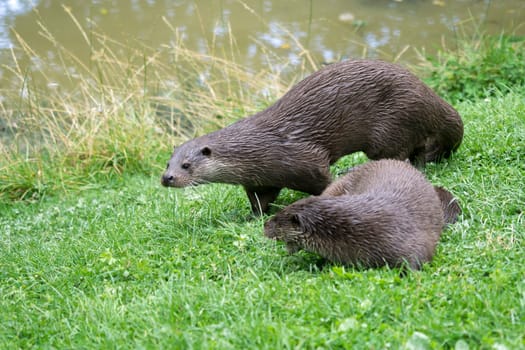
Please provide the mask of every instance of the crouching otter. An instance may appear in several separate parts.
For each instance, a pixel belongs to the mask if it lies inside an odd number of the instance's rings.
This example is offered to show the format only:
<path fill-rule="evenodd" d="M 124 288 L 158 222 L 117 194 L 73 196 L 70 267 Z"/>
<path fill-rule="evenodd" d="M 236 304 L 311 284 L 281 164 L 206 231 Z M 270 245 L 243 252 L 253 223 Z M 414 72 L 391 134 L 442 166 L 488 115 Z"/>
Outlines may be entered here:
<path fill-rule="evenodd" d="M 264 110 L 212 133 L 191 140 L 175 148 L 160 182 L 165 186 L 182 187 L 207 183 L 219 183 L 238 184 L 244 186 L 254 213 L 266 212 L 283 187 L 319 195 L 331 181 L 329 166 L 343 156 L 361 150 L 371 159 L 391 158 L 411 161 L 420 165 L 448 156 L 460 145 L 463 135 L 463 123 L 458 113 L 415 76 L 405 69 L 397 65 L 375 60 L 350 60 L 332 64 L 312 74 L 293 87 L 273 105 Z"/>
<path fill-rule="evenodd" d="M 265 224 L 264 234 L 269 238 L 285 242 L 290 253 L 303 249 L 320 255 L 336 263 L 366 267 L 379 267 L 385 265 L 394 267 L 406 264 L 414 269 L 419 269 L 423 263 L 431 261 L 445 223 L 453 223 L 461 211 L 451 193 L 440 187 L 435 187 L 427 181 L 423 174 L 406 162 L 395 160 L 381 160 L 367 163 L 355 168 L 349 173 L 333 183 L 319 196 L 314 196 L 300 200 L 286 207 Z"/>

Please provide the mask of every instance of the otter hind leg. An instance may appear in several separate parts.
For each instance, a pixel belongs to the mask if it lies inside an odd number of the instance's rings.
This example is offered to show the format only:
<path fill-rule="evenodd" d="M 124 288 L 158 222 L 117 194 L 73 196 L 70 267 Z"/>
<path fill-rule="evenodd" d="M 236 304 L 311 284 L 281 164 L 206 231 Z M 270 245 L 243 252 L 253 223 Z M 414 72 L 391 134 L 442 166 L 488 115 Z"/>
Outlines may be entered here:
<path fill-rule="evenodd" d="M 439 162 L 450 157 L 452 153 L 453 147 L 449 147 L 449 145 L 443 143 L 443 141 L 435 137 L 429 137 L 426 142 L 425 148 L 425 152 L 424 156 L 426 162 Z"/>
<path fill-rule="evenodd" d="M 426 142 L 423 142 L 423 143 L 415 147 L 410 154 L 408 158 L 411 164 L 417 168 L 420 169 L 424 168 L 428 160 L 427 157 L 427 149 Z"/>
<path fill-rule="evenodd" d="M 245 190 L 250 202 L 252 211 L 254 215 L 258 216 L 268 212 L 270 204 L 276 199 L 280 192 L 281 188 L 269 187 L 265 187 L 249 188 L 245 187 Z"/>

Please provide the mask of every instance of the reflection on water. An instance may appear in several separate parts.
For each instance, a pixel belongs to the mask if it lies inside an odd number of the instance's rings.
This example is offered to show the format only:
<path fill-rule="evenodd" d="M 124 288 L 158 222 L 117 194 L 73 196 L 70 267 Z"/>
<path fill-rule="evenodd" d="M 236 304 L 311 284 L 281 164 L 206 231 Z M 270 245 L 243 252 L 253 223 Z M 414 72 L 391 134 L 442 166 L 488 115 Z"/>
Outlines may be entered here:
<path fill-rule="evenodd" d="M 378 57 L 390 60 L 412 61 L 416 55 L 414 48 L 435 52 L 442 44 L 443 37 L 449 42 L 455 40 L 457 25 L 469 21 L 480 26 L 483 32 L 498 34 L 503 30 L 523 36 L 525 31 L 525 0 L 458 0 L 454 1 L 436 0 L 290 0 L 286 1 L 256 0 L 192 0 L 140 0 L 122 1 L 100 0 L 96 1 L 70 0 L 65 7 L 60 0 L 23 1 L 9 0 L 0 2 L 0 78 L 6 74 L 6 67 L 13 65 L 11 53 L 7 54 L 5 48 L 13 46 L 16 55 L 18 46 L 10 27 L 23 38 L 38 57 L 17 56 L 18 64 L 35 71 L 45 70 L 49 78 L 59 80 L 62 70 L 58 64 L 57 44 L 76 54 L 80 62 L 87 63 L 97 48 L 89 45 L 91 32 L 95 31 L 128 46 L 146 45 L 154 49 L 173 46 L 180 42 L 190 49 L 205 54 L 221 54 L 255 70 L 261 67 L 282 70 L 284 65 L 291 67 L 302 62 L 307 49 L 317 62 L 330 62 L 349 57 Z M 43 30 L 39 23 L 44 26 L 53 40 L 43 39 Z M 82 29 L 80 30 L 69 15 L 68 10 L 74 15 Z M 75 71 L 74 62 L 70 70 Z"/>
<path fill-rule="evenodd" d="M 13 26 L 14 18 L 18 15 L 29 11 L 39 2 L 37 1 L 2 0 L 0 3 L 0 49 L 4 49 L 12 47 L 13 43 L 11 41 L 9 33 L 9 27 Z"/>

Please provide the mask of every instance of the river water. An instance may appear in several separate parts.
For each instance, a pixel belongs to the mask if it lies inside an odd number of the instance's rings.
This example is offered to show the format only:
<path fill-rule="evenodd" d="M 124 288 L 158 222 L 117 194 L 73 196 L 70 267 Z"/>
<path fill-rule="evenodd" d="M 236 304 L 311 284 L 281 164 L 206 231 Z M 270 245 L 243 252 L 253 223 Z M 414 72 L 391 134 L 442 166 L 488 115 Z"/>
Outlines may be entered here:
<path fill-rule="evenodd" d="M 307 50 L 318 63 L 331 62 L 350 57 L 377 57 L 393 61 L 414 62 L 418 51 L 433 54 L 444 45 L 453 46 L 457 37 L 462 35 L 466 28 L 470 34 L 476 31 L 491 34 L 506 33 L 519 36 L 525 35 L 525 1 L 521 0 L 341 0 L 291 0 L 283 1 L 261 0 L 197 0 L 193 1 L 143 0 L 116 1 L 50 0 L 2 0 L 0 4 L 0 69 L 1 89 L 16 88 L 18 83 L 6 84 L 13 78 L 10 73 L 15 65 L 19 72 L 40 72 L 60 84 L 64 68 L 58 48 L 74 53 L 80 64 L 88 61 L 93 53 L 87 42 L 92 31 L 102 33 L 113 40 L 132 46 L 138 43 L 154 48 L 169 45 L 182 41 L 187 48 L 205 54 L 221 54 L 256 72 L 262 65 L 272 64 L 272 60 L 286 63 L 291 69 L 301 62 L 301 55 Z M 46 33 L 51 34 L 53 40 L 45 39 Z"/>

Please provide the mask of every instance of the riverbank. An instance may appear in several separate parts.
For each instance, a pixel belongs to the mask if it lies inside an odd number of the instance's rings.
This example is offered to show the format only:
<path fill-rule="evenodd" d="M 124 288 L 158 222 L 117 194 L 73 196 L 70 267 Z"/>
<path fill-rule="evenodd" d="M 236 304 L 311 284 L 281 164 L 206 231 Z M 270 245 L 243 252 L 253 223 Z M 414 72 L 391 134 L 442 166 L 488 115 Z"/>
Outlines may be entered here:
<path fill-rule="evenodd" d="M 444 80 L 471 79 L 471 69 L 491 73 L 496 65 L 482 64 L 483 51 L 478 49 L 478 56 L 454 54 L 430 61 L 425 74 L 445 98 L 452 100 L 465 122 L 465 138 L 457 153 L 447 162 L 429 165 L 424 171 L 433 184 L 444 186 L 457 196 L 464 212 L 456 223 L 443 233 L 433 262 L 401 278 L 398 270 L 380 269 L 362 271 L 323 263 L 314 255 L 303 253 L 288 257 L 283 246 L 262 237 L 263 219 L 247 221 L 249 206 L 241 188 L 216 184 L 176 190 L 161 188 L 158 179 L 174 142 L 219 126 L 262 107 L 268 100 L 240 94 L 241 88 L 229 99 L 209 87 L 198 91 L 186 105 L 170 105 L 164 114 L 151 109 L 151 101 L 130 93 L 126 100 L 125 87 L 95 90 L 112 103 L 91 111 L 93 90 L 78 88 L 86 102 L 71 113 L 66 104 L 48 106 L 36 103 L 50 96 L 32 96 L 18 109 L 34 123 L 45 117 L 45 137 L 61 147 L 58 152 L 45 147 L 26 153 L 15 153 L 3 145 L 6 156 L 0 162 L 2 199 L 0 206 L 0 348 L 256 348 L 260 349 L 293 348 L 466 348 L 524 349 L 523 325 L 525 318 L 524 216 L 525 192 L 522 185 L 525 174 L 525 90 L 520 82 L 497 74 L 499 85 L 476 84 L 476 79 L 469 80 L 467 97 Z M 178 134 L 151 119 L 160 115 L 193 125 L 191 135 Z M 523 51 L 515 42 L 505 42 L 506 64 L 521 67 L 514 54 Z M 334 173 L 365 159 L 360 155 L 350 155 L 334 166 Z M 283 207 L 301 196 L 298 192 L 284 191 L 276 204 Z M 128 88 L 141 87 L 141 75 Z M 195 117 L 206 111 L 209 118 L 204 121 Z M 277 85 L 274 92 L 286 90 L 284 82 Z"/>

